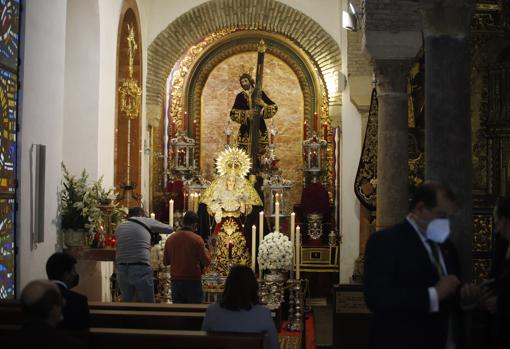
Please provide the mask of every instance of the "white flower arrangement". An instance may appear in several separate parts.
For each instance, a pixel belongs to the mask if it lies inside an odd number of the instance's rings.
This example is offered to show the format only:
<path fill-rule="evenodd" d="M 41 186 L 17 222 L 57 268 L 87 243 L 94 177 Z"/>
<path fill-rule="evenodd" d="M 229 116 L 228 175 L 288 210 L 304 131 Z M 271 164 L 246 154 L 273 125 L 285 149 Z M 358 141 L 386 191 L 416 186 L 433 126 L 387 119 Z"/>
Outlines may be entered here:
<path fill-rule="evenodd" d="M 262 269 L 285 269 L 287 270 L 291 268 L 293 253 L 292 244 L 288 237 L 278 232 L 274 232 L 265 236 L 258 249 L 258 261 Z"/>

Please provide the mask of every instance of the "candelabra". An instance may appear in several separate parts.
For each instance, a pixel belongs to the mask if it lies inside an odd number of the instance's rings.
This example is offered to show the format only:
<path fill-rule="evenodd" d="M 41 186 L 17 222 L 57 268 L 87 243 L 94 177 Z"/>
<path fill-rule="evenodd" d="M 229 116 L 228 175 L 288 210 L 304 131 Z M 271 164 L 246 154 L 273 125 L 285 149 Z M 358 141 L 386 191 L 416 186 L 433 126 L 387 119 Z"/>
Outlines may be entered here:
<path fill-rule="evenodd" d="M 293 331 L 303 331 L 303 294 L 301 284 L 301 280 L 297 280 L 293 279 L 287 281 L 287 286 L 289 289 L 289 309 L 288 322 L 287 329 Z"/>

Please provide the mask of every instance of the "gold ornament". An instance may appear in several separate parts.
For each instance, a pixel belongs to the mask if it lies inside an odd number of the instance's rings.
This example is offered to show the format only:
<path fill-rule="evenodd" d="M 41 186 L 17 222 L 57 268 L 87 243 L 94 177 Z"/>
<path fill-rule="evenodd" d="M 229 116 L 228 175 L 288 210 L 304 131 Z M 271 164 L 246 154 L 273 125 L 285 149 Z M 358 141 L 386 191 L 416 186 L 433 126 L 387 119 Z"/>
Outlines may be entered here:
<path fill-rule="evenodd" d="M 238 148 L 233 147 L 225 150 L 220 154 L 216 161 L 216 166 L 218 173 L 222 176 L 229 176 L 233 175 L 239 177 L 244 177 L 249 171 L 251 167 L 251 161 L 249 157 L 245 151 Z"/>

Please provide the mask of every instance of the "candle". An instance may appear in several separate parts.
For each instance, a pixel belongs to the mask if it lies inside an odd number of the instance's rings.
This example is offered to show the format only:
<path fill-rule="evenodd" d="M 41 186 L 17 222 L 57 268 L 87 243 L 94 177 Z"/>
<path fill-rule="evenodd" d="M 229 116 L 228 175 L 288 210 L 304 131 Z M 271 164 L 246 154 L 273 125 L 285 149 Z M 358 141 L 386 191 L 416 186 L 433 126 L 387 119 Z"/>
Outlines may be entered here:
<path fill-rule="evenodd" d="M 296 279 L 299 280 L 300 278 L 300 226 L 297 226 L 296 229 L 296 239 L 295 243 L 296 259 Z"/>
<path fill-rule="evenodd" d="M 173 227 L 174 221 L 174 203 L 173 199 L 170 199 L 169 202 L 169 225 Z"/>
<path fill-rule="evenodd" d="M 317 132 L 317 128 L 318 116 L 317 112 L 314 112 L 313 117 L 313 131 Z"/>
<path fill-rule="evenodd" d="M 253 271 L 254 272 L 255 272 L 256 254 L 256 225 L 252 225 L 252 230 L 251 257 L 251 267 Z"/>
<path fill-rule="evenodd" d="M 183 119 L 183 130 L 186 135 L 187 133 L 187 124 L 188 120 L 187 116 L 187 112 L 184 112 Z"/>
<path fill-rule="evenodd" d="M 307 139 L 308 127 L 308 122 L 306 119 L 304 122 L 304 139 Z"/>
<path fill-rule="evenodd" d="M 265 212 L 261 211 L 259 213 L 259 245 L 263 241 L 264 219 L 264 213 Z"/>
<path fill-rule="evenodd" d="M 275 231 L 279 231 L 280 213 L 280 203 L 277 201 L 275 204 Z"/>
<path fill-rule="evenodd" d="M 228 259 L 231 260 L 232 258 L 232 254 L 233 242 L 234 241 L 230 240 L 228 242 Z"/>
<path fill-rule="evenodd" d="M 151 219 L 155 219 L 155 213 L 151 213 L 150 216 Z"/>
<path fill-rule="evenodd" d="M 323 127 L 323 136 L 326 141 L 328 137 L 327 131 L 328 129 L 328 126 L 326 122 L 324 122 Z"/>
<path fill-rule="evenodd" d="M 188 198 L 187 209 L 188 211 L 192 211 L 192 206 L 193 204 L 192 199 L 193 201 L 192 197 L 193 199 L 193 193 L 189 193 L 191 194 L 188 194 Z"/>
<path fill-rule="evenodd" d="M 198 193 L 195 193 L 193 197 L 193 210 L 196 214 L 198 211 Z"/>
<path fill-rule="evenodd" d="M 291 213 L 290 224 L 290 239 L 291 243 L 294 243 L 295 235 L 295 213 L 293 212 Z"/>

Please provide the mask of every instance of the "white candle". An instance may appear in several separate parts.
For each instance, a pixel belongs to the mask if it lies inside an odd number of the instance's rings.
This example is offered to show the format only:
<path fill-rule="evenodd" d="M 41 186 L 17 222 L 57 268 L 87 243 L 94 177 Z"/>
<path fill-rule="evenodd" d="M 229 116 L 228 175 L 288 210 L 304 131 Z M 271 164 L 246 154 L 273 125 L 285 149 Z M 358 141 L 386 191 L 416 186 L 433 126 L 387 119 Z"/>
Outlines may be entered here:
<path fill-rule="evenodd" d="M 290 218 L 290 239 L 291 243 L 294 243 L 295 233 L 295 214 L 296 213 L 292 212 Z"/>
<path fill-rule="evenodd" d="M 150 216 L 151 219 L 155 219 L 155 213 L 151 213 Z"/>
<path fill-rule="evenodd" d="M 295 243 L 296 257 L 296 279 L 299 280 L 300 278 L 300 226 L 297 226 L 296 229 L 296 239 Z"/>
<path fill-rule="evenodd" d="M 255 272 L 256 254 L 256 225 L 252 225 L 252 233 L 251 256 L 251 267 L 253 271 L 254 272 Z"/>
<path fill-rule="evenodd" d="M 174 203 L 173 199 L 170 199 L 169 202 L 169 225 L 173 227 L 174 221 Z"/>
<path fill-rule="evenodd" d="M 279 229 L 280 223 L 279 225 L 280 219 L 280 203 L 277 201 L 275 204 L 275 231 L 279 231 Z"/>
<path fill-rule="evenodd" d="M 198 211 L 198 193 L 196 193 L 194 194 L 193 203 L 193 210 L 196 214 Z"/>
<path fill-rule="evenodd" d="M 259 213 L 259 246 L 262 241 L 263 241 L 263 237 L 264 233 L 263 234 L 264 226 L 264 212 L 262 211 L 260 212 Z"/>
<path fill-rule="evenodd" d="M 187 196 L 188 203 L 187 201 L 187 209 L 188 211 L 192 211 L 192 201 L 193 193 L 192 193 Z"/>

